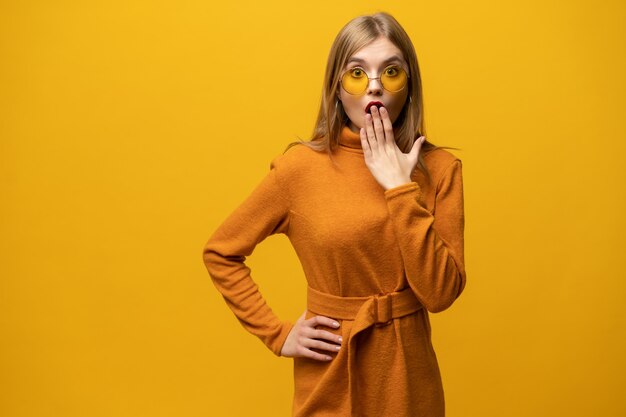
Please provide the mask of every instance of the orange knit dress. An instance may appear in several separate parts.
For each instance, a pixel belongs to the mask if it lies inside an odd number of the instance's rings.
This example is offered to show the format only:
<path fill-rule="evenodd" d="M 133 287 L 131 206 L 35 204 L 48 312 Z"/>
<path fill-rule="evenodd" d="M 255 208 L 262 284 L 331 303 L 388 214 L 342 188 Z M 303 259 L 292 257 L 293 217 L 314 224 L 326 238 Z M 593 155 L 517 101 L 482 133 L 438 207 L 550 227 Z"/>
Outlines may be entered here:
<path fill-rule="evenodd" d="M 320 327 L 344 338 L 339 352 L 317 351 L 334 357 L 326 362 L 301 357 L 293 358 L 294 380 L 293 416 L 347 416 L 444 417 L 444 393 L 436 355 L 432 347 L 429 314 L 443 311 L 452 305 L 465 288 L 462 161 L 446 150 L 439 149 L 423 154 L 432 177 L 432 182 L 417 168 L 412 175 L 412 182 L 386 190 L 379 185 L 365 164 L 359 135 L 346 126 L 341 131 L 339 147 L 333 152 L 338 165 L 333 165 L 327 154 L 297 144 L 274 158 L 267 174 L 248 197 L 215 231 L 203 248 L 203 260 L 216 287 L 243 326 L 278 356 L 294 323 L 278 318 L 264 300 L 244 261 L 267 236 L 281 233 L 287 235 L 299 258 L 308 284 L 306 319 L 316 315 L 326 315 L 340 322 L 339 329 Z"/>

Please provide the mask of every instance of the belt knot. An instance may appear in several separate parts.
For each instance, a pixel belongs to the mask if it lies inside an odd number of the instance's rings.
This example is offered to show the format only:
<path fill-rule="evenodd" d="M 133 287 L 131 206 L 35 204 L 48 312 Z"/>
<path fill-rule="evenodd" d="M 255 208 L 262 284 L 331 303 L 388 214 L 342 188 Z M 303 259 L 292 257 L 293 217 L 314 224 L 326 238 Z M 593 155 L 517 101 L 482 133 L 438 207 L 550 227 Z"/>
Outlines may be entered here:
<path fill-rule="evenodd" d="M 393 318 L 392 313 L 392 299 L 389 294 L 378 294 L 373 296 L 374 304 L 373 308 L 375 317 L 374 316 L 375 326 L 380 327 L 385 326 L 391 324 Z"/>

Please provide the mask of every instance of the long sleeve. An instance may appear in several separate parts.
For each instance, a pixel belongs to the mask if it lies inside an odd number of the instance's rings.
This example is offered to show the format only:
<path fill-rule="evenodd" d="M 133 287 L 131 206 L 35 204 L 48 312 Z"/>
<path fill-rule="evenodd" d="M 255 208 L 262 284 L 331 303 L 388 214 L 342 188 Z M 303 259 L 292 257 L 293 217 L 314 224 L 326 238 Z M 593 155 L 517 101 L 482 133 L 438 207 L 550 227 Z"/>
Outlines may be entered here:
<path fill-rule="evenodd" d="M 421 203 L 421 188 L 417 182 L 411 182 L 385 191 L 385 196 L 404 264 L 405 272 L 410 286 L 427 310 L 434 313 L 448 309 L 463 291 L 466 281 L 464 261 L 464 216 L 462 166 L 461 160 L 455 159 L 445 170 L 436 188 L 434 217 Z"/>
<path fill-rule="evenodd" d="M 256 336 L 275 354 L 279 356 L 285 340 L 294 324 L 287 321 L 281 321 L 266 303 L 251 275 L 251 271 L 244 261 L 253 251 L 255 247 L 269 235 L 280 233 L 286 234 L 289 226 L 289 204 L 288 193 L 281 185 L 277 166 L 278 156 L 270 165 L 270 171 L 241 205 L 234 210 L 216 230 L 205 245 L 203 251 L 203 260 L 215 286 L 245 329 Z"/>

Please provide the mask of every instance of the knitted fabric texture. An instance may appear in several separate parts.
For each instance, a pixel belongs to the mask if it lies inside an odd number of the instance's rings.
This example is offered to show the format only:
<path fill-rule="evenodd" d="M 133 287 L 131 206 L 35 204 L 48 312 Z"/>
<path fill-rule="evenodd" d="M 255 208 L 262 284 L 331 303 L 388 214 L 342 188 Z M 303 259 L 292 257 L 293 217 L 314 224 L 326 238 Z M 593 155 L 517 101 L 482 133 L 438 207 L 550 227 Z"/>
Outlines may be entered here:
<path fill-rule="evenodd" d="M 203 260 L 215 286 L 245 329 L 257 337 L 277 356 L 294 324 L 278 318 L 263 298 L 245 262 L 256 246 L 271 234 L 285 234 L 290 241 L 301 263 L 308 287 L 326 300 L 338 298 L 338 309 L 342 298 L 362 297 L 366 304 L 359 317 L 335 318 L 342 324 L 338 329 L 317 326 L 344 338 L 340 352 L 317 351 L 334 357 L 326 362 L 301 357 L 293 358 L 294 380 L 293 416 L 419 416 L 444 417 L 444 395 L 439 367 L 432 343 L 429 315 L 448 309 L 465 289 L 463 184 L 461 160 L 446 150 L 439 149 L 423 154 L 432 177 L 431 183 L 419 169 L 415 170 L 409 183 L 385 190 L 377 182 L 365 164 L 360 137 L 346 126 L 341 132 L 339 146 L 334 155 L 338 166 L 333 165 L 326 154 L 298 144 L 272 159 L 268 173 L 254 188 L 251 193 L 218 227 L 203 248 Z M 381 310 L 374 299 L 402 291 L 411 308 L 382 325 L 376 322 L 375 314 L 389 314 L 392 310 Z M 307 307 L 306 319 L 320 314 Z"/>

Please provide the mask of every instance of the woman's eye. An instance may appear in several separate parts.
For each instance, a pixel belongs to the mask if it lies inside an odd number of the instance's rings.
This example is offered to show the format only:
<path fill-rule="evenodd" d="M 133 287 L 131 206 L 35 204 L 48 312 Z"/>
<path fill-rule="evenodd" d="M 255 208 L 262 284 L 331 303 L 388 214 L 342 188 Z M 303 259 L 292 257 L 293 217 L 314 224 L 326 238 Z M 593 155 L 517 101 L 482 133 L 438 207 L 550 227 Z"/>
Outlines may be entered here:
<path fill-rule="evenodd" d="M 363 74 L 363 70 L 359 68 L 355 68 L 351 70 L 351 74 L 353 77 L 357 77 L 357 78 L 362 76 Z"/>
<path fill-rule="evenodd" d="M 396 76 L 398 73 L 398 68 L 396 67 L 388 67 L 385 72 L 389 76 Z"/>

